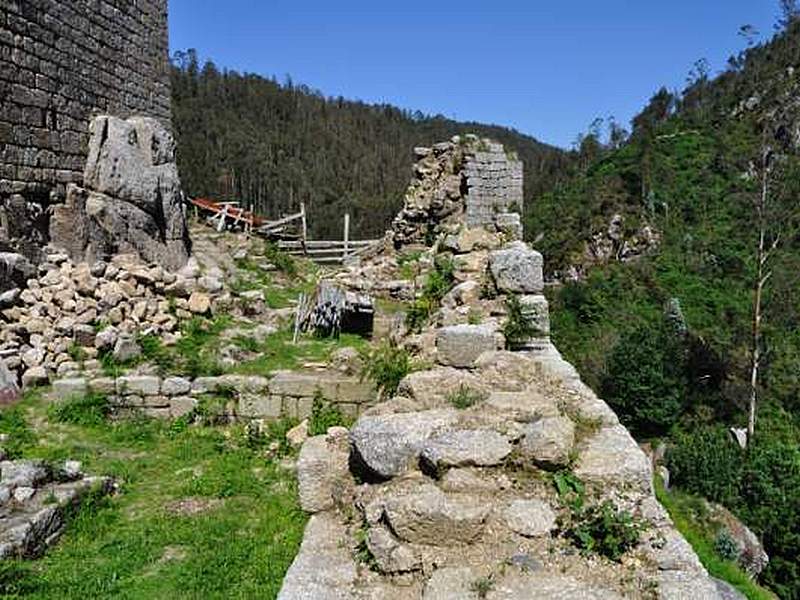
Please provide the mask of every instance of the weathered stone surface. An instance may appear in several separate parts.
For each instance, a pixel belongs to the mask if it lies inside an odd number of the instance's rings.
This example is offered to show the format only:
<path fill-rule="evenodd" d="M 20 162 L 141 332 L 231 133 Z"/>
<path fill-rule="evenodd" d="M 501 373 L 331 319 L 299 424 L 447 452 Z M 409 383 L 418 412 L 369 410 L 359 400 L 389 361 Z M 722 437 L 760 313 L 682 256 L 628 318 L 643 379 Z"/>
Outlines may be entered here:
<path fill-rule="evenodd" d="M 364 468 L 370 476 L 386 479 L 399 475 L 415 464 L 425 442 L 434 435 L 445 430 L 458 420 L 455 410 L 437 409 L 419 412 L 392 414 L 360 417 L 350 433 L 355 458 L 359 467 Z"/>
<path fill-rule="evenodd" d="M 347 532 L 344 526 L 338 522 L 338 516 L 332 513 L 319 513 L 311 517 L 306 528 L 304 538 L 299 552 L 285 576 L 282 587 L 278 595 L 278 600 L 350 600 L 354 597 L 353 586 L 357 576 L 356 566 L 349 549 Z"/>
<path fill-rule="evenodd" d="M 545 417 L 525 427 L 524 434 L 519 447 L 521 456 L 534 461 L 537 465 L 550 468 L 562 466 L 568 463 L 575 439 L 575 427 L 572 421 L 567 417 L 559 416 L 557 417 Z"/>
<path fill-rule="evenodd" d="M 505 415 L 509 418 L 524 423 L 529 423 L 547 417 L 558 417 L 560 412 L 554 400 L 545 396 L 533 388 L 520 392 L 494 392 L 490 394 L 485 402 L 486 408 L 500 414 Z"/>
<path fill-rule="evenodd" d="M 67 379 L 61 379 L 53 382 L 52 389 L 53 396 L 58 400 L 65 400 L 73 397 L 86 395 L 89 391 L 86 379 L 82 378 L 71 378 Z"/>
<path fill-rule="evenodd" d="M 458 284 L 442 299 L 442 305 L 446 307 L 453 308 L 466 305 L 474 305 L 480 300 L 481 286 L 477 281 L 469 280 Z"/>
<path fill-rule="evenodd" d="M 545 337 L 549 336 L 550 332 L 549 305 L 544 295 L 538 294 L 532 295 L 523 295 L 519 297 L 520 306 L 523 317 L 531 326 L 535 328 L 536 332 L 533 336 L 535 338 Z"/>
<path fill-rule="evenodd" d="M 495 216 L 495 223 L 499 232 L 505 235 L 506 239 L 510 241 L 523 240 L 523 227 L 521 221 L 520 213 L 510 212 L 508 213 L 500 213 Z"/>
<path fill-rule="evenodd" d="M 530 600 L 534 598 L 544 600 L 622 600 L 622 596 L 610 590 L 602 588 L 595 584 L 582 583 L 575 579 L 567 576 L 538 571 L 532 572 L 511 572 L 500 579 L 486 596 L 487 600 Z M 535 589 L 535 596 L 530 594 Z M 687 595 L 686 600 L 691 597 Z"/>
<path fill-rule="evenodd" d="M 27 388 L 34 386 L 49 384 L 49 379 L 48 374 L 45 368 L 41 366 L 37 366 L 28 369 L 23 373 L 22 380 L 23 387 Z"/>
<path fill-rule="evenodd" d="M 118 338 L 114 344 L 113 355 L 114 360 L 119 363 L 127 363 L 142 355 L 142 350 L 135 338 L 129 335 L 123 335 Z"/>
<path fill-rule="evenodd" d="M 127 395 L 131 394 L 145 396 L 156 396 L 160 394 L 161 379 L 155 376 L 124 376 L 117 379 L 117 393 Z"/>
<path fill-rule="evenodd" d="M 647 493 L 652 493 L 652 473 L 651 464 L 624 426 L 619 425 L 611 427 L 605 427 L 588 440 L 587 444 L 580 451 L 575 472 L 577 476 L 587 482 L 616 486 L 623 489 L 630 488 Z"/>
<path fill-rule="evenodd" d="M 719 579 L 711 578 L 716 588 L 720 600 L 746 600 L 747 597 L 730 584 Z"/>
<path fill-rule="evenodd" d="M 243 417 L 252 418 L 265 418 L 276 419 L 282 416 L 282 400 L 280 396 L 267 395 L 262 393 L 258 394 L 252 394 L 248 393 L 239 395 L 238 414 Z"/>
<path fill-rule="evenodd" d="M 445 433 L 432 438 L 425 443 L 421 453 L 421 459 L 428 469 L 435 473 L 451 467 L 480 466 L 494 466 L 499 464 L 512 452 L 512 447 L 506 437 L 494 431 L 488 430 L 463 430 Z"/>
<path fill-rule="evenodd" d="M 3 485 L 11 488 L 20 487 L 34 487 L 47 479 L 50 475 L 50 471 L 46 464 L 42 461 L 28 460 L 20 460 L 16 461 L 6 461 L 0 462 L 0 481 Z"/>
<path fill-rule="evenodd" d="M 380 570 L 385 573 L 398 573 L 416 570 L 420 567 L 420 560 L 411 548 L 397 540 L 391 532 L 381 524 L 370 527 L 367 537 L 367 544 Z"/>
<path fill-rule="evenodd" d="M 541 254 L 531 249 L 523 242 L 517 241 L 489 254 L 489 268 L 498 290 L 508 293 L 533 294 L 540 293 L 543 289 L 543 259 Z"/>
<path fill-rule="evenodd" d="M 191 389 L 191 381 L 185 378 L 179 377 L 166 377 L 161 384 L 161 393 L 167 396 L 179 396 L 188 394 Z"/>
<path fill-rule="evenodd" d="M 286 439 L 293 448 L 300 448 L 309 437 L 309 423 L 308 419 L 304 419 L 301 423 L 290 429 L 286 434 Z"/>
<path fill-rule="evenodd" d="M 0 292 L 24 286 L 27 280 L 35 275 L 36 269 L 34 265 L 22 254 L 10 252 L 0 252 Z"/>
<path fill-rule="evenodd" d="M 349 449 L 347 429 L 333 427 L 328 434 L 307 439 L 302 447 L 297 464 L 298 489 L 301 507 L 307 512 L 314 513 L 334 508 L 337 500 L 347 496 L 347 489 L 353 485 L 348 469 Z"/>
<path fill-rule="evenodd" d="M 720 600 L 721 596 L 715 583 L 705 573 L 696 573 L 681 571 L 665 571 L 659 576 L 658 595 L 659 600 Z"/>
<path fill-rule="evenodd" d="M 56 207 L 51 221 L 50 236 L 53 243 L 66 249 L 74 260 L 87 259 L 91 262 L 120 253 L 135 252 L 148 261 L 156 262 L 172 270 L 180 268 L 188 259 L 188 236 L 182 206 L 182 196 L 174 155 L 174 141 L 170 133 L 155 119 L 136 117 L 125 120 L 109 116 L 97 116 L 90 123 L 89 152 L 84 172 L 84 190 L 72 185 L 68 190 L 66 204 Z"/>
<path fill-rule="evenodd" d="M 506 508 L 503 514 L 506 525 L 513 531 L 527 537 L 533 537 L 547 535 L 556 525 L 556 515 L 548 503 L 537 499 L 530 499 L 526 500 L 520 499 L 513 502 Z"/>
<path fill-rule="evenodd" d="M 439 362 L 444 365 L 461 368 L 472 367 L 479 356 L 485 352 L 496 350 L 496 343 L 494 331 L 486 326 L 478 325 L 456 325 L 442 328 L 437 331 L 436 342 Z"/>
<path fill-rule="evenodd" d="M 17 384 L 16 377 L 11 373 L 2 359 L 0 359 L 0 405 L 16 402 L 20 396 L 20 390 Z"/>
<path fill-rule="evenodd" d="M 388 499 L 385 504 L 385 515 L 392 530 L 403 540 L 413 543 L 436 545 L 446 545 L 456 543 L 472 543 L 482 534 L 486 520 L 492 509 L 479 498 L 466 495 L 447 495 L 433 484 L 424 484 L 411 493 Z"/>
<path fill-rule="evenodd" d="M 205 293 L 196 291 L 192 293 L 188 301 L 188 310 L 193 313 L 203 315 L 208 313 L 211 308 L 211 300 L 209 295 Z"/>
<path fill-rule="evenodd" d="M 270 392 L 274 395 L 300 397 L 313 397 L 319 392 L 326 400 L 359 403 L 367 403 L 375 399 L 376 393 L 373 383 L 367 382 L 361 382 L 358 378 L 337 373 L 326 372 L 308 373 L 284 371 L 275 373 L 269 384 Z"/>
<path fill-rule="evenodd" d="M 413 372 L 400 381 L 397 394 L 413 399 L 420 408 L 435 408 L 449 405 L 448 398 L 462 387 L 482 396 L 488 395 L 489 389 L 480 378 L 470 372 L 450 367 L 440 367 L 429 370 Z"/>
<path fill-rule="evenodd" d="M 472 584 L 477 578 L 474 572 L 468 567 L 445 567 L 436 570 L 427 582 L 424 589 L 423 600 L 479 600 L 478 594 L 471 589 Z"/>
<path fill-rule="evenodd" d="M 497 235 L 488 231 L 482 227 L 475 227 L 471 228 L 465 227 L 460 229 L 458 233 L 448 235 L 444 240 L 442 244 L 443 249 L 449 250 L 455 253 L 462 254 L 471 252 L 475 250 L 492 250 L 500 246 L 501 241 Z"/>

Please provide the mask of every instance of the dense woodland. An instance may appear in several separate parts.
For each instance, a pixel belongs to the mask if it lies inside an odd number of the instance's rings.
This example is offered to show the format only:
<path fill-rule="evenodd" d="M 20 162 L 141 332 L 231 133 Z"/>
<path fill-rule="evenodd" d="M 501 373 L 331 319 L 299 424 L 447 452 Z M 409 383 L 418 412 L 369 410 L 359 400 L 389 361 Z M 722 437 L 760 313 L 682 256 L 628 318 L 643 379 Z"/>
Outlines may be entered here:
<path fill-rule="evenodd" d="M 585 378 L 605 398 L 640 439 L 666 440 L 673 484 L 729 506 L 762 538 L 771 561 L 761 580 L 784 599 L 800 599 L 800 298 L 800 241 L 798 225 L 800 190 L 800 106 L 796 103 L 800 86 L 800 22 L 793 16 L 769 43 L 751 46 L 730 60 L 729 69 L 713 78 L 702 60 L 695 67 L 682 94 L 660 89 L 633 122 L 630 137 L 612 129 L 613 137 L 596 127 L 582 138 L 578 172 L 537 199 L 526 218 L 526 232 L 542 251 L 552 277 L 585 259 L 585 241 L 607 230 L 613 214 L 624 215 L 627 235 L 648 224 L 663 234 L 659 249 L 637 260 L 593 266 L 583 280 L 551 288 L 554 340 Z M 761 363 L 755 377 L 757 406 L 754 437 L 744 452 L 733 442 L 728 427 L 747 427 L 755 350 Z M 759 338 L 753 338 L 757 280 L 764 281 Z M 765 252 L 759 257 L 759 241 L 763 223 Z M 766 200 L 766 210 L 759 216 L 759 201 Z"/>
<path fill-rule="evenodd" d="M 761 537 L 772 560 L 761 580 L 785 600 L 800 600 L 800 295 L 800 237 L 798 233 L 800 180 L 800 27 L 794 2 L 785 1 L 777 35 L 767 43 L 756 44 L 753 28 L 741 27 L 744 50 L 731 58 L 727 70 L 713 77 L 705 61 L 698 61 L 679 94 L 661 88 L 633 121 L 630 134 L 617 123 L 595 124 L 571 153 L 552 148 L 511 130 L 414 114 L 395 108 L 327 98 L 305 87 L 200 65 L 194 52 L 176 55 L 173 68 L 174 118 L 180 146 L 180 172 L 189 193 L 241 201 L 270 216 L 295 209 L 302 200 L 310 209 L 312 230 L 318 237 L 340 235 L 340 214 L 349 210 L 360 237 L 380 235 L 401 203 L 412 160 L 411 149 L 471 130 L 495 138 L 519 153 L 525 164 L 526 234 L 543 253 L 553 281 L 584 258 L 587 240 L 606 231 L 613 215 L 624 215 L 626 236 L 647 225 L 661 233 L 660 247 L 639 260 L 593 265 L 581 281 L 562 281 L 550 289 L 554 340 L 591 386 L 607 399 L 639 439 L 668 442 L 668 463 L 675 486 L 727 505 Z M 757 403 L 755 434 L 744 451 L 735 444 L 727 428 L 748 425 L 754 351 L 761 356 L 755 384 Z M 754 339 L 753 310 L 759 263 L 764 281 L 760 335 Z M 760 223 L 764 230 L 767 254 L 758 255 Z M 760 216 L 758 199 L 768 201 Z"/>
<path fill-rule="evenodd" d="M 553 185 L 571 159 L 568 154 L 515 131 L 497 126 L 455 122 L 439 116 L 431 117 L 385 105 L 373 105 L 336 98 L 325 98 L 321 93 L 288 81 L 282 84 L 260 76 L 220 70 L 210 62 L 200 65 L 195 51 L 175 54 L 172 70 L 174 124 L 180 148 L 179 165 L 183 184 L 190 195 L 237 201 L 270 218 L 297 211 L 301 201 L 306 204 L 312 234 L 319 238 L 338 238 L 342 233 L 342 214 L 350 211 L 353 235 L 362 239 L 382 235 L 399 209 L 410 178 L 414 147 L 429 145 L 461 133 L 473 132 L 501 141 L 524 161 L 527 197 L 532 198 Z"/>

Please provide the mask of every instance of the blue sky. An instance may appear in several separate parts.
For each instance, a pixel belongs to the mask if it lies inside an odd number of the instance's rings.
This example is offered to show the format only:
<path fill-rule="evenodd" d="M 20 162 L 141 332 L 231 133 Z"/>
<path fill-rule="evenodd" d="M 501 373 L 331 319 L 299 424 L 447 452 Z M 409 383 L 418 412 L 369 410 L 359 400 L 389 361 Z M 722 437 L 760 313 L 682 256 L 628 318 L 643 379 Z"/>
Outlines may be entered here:
<path fill-rule="evenodd" d="M 725 67 L 728 56 L 745 46 L 737 32 L 742 24 L 752 24 L 765 36 L 771 36 L 778 11 L 777 0 L 644 0 L 410 1 L 402 2 L 338 0 L 169 0 L 171 50 L 196 48 L 202 60 L 210 58 L 219 66 L 284 79 L 287 74 L 296 82 L 321 90 L 325 95 L 387 103 L 432 114 L 510 126 L 547 142 L 566 147 L 597 117 L 613 116 L 626 124 L 661 84 L 680 89 L 696 59 L 706 58 L 715 72 Z"/>

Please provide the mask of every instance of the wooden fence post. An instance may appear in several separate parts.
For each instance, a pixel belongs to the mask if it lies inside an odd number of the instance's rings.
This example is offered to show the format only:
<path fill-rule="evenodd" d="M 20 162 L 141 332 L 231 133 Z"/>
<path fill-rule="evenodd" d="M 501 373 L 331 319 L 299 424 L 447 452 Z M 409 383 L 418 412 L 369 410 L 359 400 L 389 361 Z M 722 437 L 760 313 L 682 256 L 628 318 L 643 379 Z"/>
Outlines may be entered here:
<path fill-rule="evenodd" d="M 304 202 L 301 202 L 300 206 L 301 214 L 301 224 L 302 228 L 301 237 L 301 241 L 304 253 L 306 249 L 307 233 L 307 221 L 305 207 Z"/>
<path fill-rule="evenodd" d="M 349 237 L 350 217 L 349 213 L 345 213 L 344 220 L 344 246 L 343 261 L 348 257 L 349 251 Z"/>

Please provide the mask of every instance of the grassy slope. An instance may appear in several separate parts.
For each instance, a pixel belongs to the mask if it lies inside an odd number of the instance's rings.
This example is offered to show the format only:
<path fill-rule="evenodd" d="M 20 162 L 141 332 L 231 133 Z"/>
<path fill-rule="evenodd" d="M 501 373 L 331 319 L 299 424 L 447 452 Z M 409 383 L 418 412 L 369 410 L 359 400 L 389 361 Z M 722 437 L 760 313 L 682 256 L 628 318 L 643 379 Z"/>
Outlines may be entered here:
<path fill-rule="evenodd" d="M 713 533 L 703 526 L 692 507 L 699 503 L 700 499 L 691 495 L 675 490 L 665 490 L 661 478 L 656 478 L 655 484 L 656 496 L 669 513 L 676 527 L 691 545 L 697 554 L 704 566 L 712 576 L 730 583 L 750 600 L 774 600 L 775 596 L 769 591 L 753 582 L 745 572 L 741 570 L 735 562 L 725 560 L 719 557 L 715 549 Z"/>

